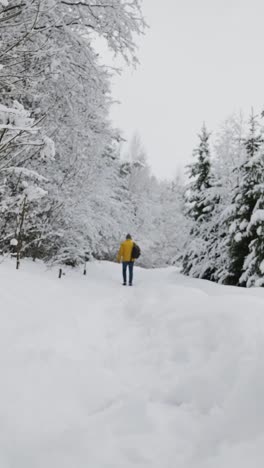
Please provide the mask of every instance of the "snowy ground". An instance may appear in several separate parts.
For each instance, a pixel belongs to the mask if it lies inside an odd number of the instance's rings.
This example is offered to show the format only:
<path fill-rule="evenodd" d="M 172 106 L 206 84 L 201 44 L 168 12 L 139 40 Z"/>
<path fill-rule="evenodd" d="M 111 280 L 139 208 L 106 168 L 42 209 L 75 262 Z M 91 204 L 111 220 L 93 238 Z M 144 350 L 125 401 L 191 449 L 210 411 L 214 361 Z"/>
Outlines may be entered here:
<path fill-rule="evenodd" d="M 264 290 L 245 290 L 218 286 L 210 283 L 184 278 L 172 269 L 150 271 L 136 270 L 135 288 L 123 287 L 120 283 L 120 266 L 107 263 L 89 263 L 87 277 L 69 270 L 62 280 L 57 279 L 57 270 L 47 271 L 43 265 L 23 261 L 21 271 L 17 272 L 10 262 L 0 264 L 1 309 L 0 314 L 0 358 L 1 362 L 0 401 L 0 468 L 262 468 L 264 463 Z"/>

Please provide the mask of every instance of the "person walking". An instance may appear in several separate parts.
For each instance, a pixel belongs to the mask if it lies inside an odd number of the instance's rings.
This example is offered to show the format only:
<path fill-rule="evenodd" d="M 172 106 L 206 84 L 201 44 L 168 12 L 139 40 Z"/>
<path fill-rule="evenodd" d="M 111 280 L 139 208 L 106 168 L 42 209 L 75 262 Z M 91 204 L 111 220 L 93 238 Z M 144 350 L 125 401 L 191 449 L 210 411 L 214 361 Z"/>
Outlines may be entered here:
<path fill-rule="evenodd" d="M 133 282 L 133 276 L 134 258 L 132 258 L 132 251 L 135 244 L 134 243 L 130 234 L 127 234 L 126 239 L 126 240 L 121 243 L 118 254 L 117 259 L 118 262 L 122 261 L 123 283 L 124 287 L 127 283 L 127 267 L 129 270 L 129 286 L 132 286 Z"/>

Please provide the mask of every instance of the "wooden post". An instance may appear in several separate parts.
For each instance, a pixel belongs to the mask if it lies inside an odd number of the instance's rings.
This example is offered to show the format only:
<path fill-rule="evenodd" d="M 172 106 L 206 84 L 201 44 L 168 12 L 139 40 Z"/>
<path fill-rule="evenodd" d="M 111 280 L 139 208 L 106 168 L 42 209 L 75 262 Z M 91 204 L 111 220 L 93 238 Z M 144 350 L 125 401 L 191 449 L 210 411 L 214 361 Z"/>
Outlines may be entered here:
<path fill-rule="evenodd" d="M 16 268 L 18 271 L 20 264 L 20 256 L 23 243 L 23 228 L 26 212 L 27 200 L 27 196 L 25 196 L 22 205 L 21 216 L 19 224 L 17 239 L 18 243 L 17 244 L 17 255 Z"/>
<path fill-rule="evenodd" d="M 20 251 L 18 251 L 16 257 L 16 269 L 18 270 L 20 266 Z"/>
<path fill-rule="evenodd" d="M 87 273 L 86 264 L 85 262 L 83 274 L 84 275 L 88 274 Z"/>
<path fill-rule="evenodd" d="M 59 271 L 59 275 L 58 278 L 61 279 L 62 275 L 62 270 L 60 267 Z"/>

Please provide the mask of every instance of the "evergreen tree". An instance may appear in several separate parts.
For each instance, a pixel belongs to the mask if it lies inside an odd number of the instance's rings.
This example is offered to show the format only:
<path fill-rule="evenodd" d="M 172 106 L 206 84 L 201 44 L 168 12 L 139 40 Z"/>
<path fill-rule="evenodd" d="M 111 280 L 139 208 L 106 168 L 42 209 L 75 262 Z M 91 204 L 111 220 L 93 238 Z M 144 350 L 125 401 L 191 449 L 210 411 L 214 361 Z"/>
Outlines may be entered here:
<path fill-rule="evenodd" d="M 260 202 L 259 199 L 259 191 L 257 188 L 263 179 L 263 172 L 261 166 L 261 160 L 258 154 L 263 143 L 263 136 L 256 116 L 252 115 L 249 124 L 249 135 L 244 141 L 247 157 L 246 161 L 235 171 L 239 173 L 237 179 L 238 182 L 235 188 L 231 205 L 227 209 L 227 214 L 228 236 L 227 243 L 229 251 L 228 277 L 224 281 L 229 284 L 245 286 L 247 282 L 247 277 L 250 273 L 242 274 L 245 260 L 250 253 L 250 244 L 252 249 L 253 234 L 254 230 L 251 222 L 254 211 Z"/>
<path fill-rule="evenodd" d="M 208 244 L 210 235 L 213 231 L 211 224 L 213 210 L 217 201 L 215 191 L 212 182 L 210 153 L 209 142 L 210 135 L 207 130 L 204 124 L 201 133 L 199 134 L 200 144 L 193 154 L 196 161 L 189 167 L 189 176 L 191 180 L 186 192 L 186 213 L 191 222 L 190 234 L 182 260 L 183 270 L 184 273 L 192 276 L 211 279 L 213 267 L 208 260 Z"/>
<path fill-rule="evenodd" d="M 249 253 L 244 262 L 243 267 L 243 273 L 240 278 L 240 283 L 248 287 L 255 286 L 264 286 L 264 148 L 262 147 L 255 157 L 254 156 L 250 162 L 251 170 L 254 174 L 255 185 L 252 189 L 256 202 L 247 227 L 247 234 L 249 241 Z"/>
<path fill-rule="evenodd" d="M 235 187 L 240 184 L 240 173 L 237 169 L 246 161 L 246 150 L 244 143 L 245 124 L 242 114 L 233 115 L 224 121 L 216 135 L 216 139 L 214 147 L 213 170 L 214 176 L 217 186 L 218 198 L 218 202 L 213 213 L 215 238 L 212 244 L 211 254 L 214 264 L 214 271 L 212 279 L 217 282 L 224 283 L 229 274 L 228 272 L 229 264 L 229 252 L 228 239 L 229 237 L 228 226 L 226 222 L 226 215 L 230 212 L 229 208 L 231 204 Z"/>
<path fill-rule="evenodd" d="M 193 155 L 195 159 L 194 163 L 189 166 L 189 177 L 191 182 L 188 188 L 187 201 L 189 207 L 187 212 L 191 219 L 195 221 L 202 221 L 207 215 L 208 211 L 206 201 L 204 195 L 204 191 L 210 187 L 211 187 L 210 178 L 210 171 L 211 167 L 209 143 L 210 134 L 207 131 L 205 124 L 204 123 L 200 134 L 198 135 L 200 140 L 199 146 L 194 150 Z"/>

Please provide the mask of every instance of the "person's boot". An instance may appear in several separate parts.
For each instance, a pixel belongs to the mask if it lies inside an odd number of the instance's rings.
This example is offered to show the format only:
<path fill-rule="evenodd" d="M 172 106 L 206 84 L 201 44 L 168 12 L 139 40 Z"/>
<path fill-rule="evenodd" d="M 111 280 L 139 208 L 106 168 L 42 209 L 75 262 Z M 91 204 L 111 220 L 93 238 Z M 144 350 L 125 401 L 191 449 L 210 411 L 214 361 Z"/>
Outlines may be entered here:
<path fill-rule="evenodd" d="M 123 286 L 126 286 L 126 282 L 123 282 Z"/>

